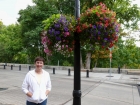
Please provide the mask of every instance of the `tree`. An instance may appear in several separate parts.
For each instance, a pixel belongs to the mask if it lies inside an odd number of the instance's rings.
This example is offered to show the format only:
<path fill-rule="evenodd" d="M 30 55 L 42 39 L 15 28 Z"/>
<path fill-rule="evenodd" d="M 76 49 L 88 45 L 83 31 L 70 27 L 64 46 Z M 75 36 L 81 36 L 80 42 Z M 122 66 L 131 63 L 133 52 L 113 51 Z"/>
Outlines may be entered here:
<path fill-rule="evenodd" d="M 11 24 L 12 25 L 6 26 L 3 25 L 1 29 L 0 38 L 0 43 L 1 49 L 0 53 L 1 51 L 0 57 L 1 61 L 6 62 L 16 62 L 14 59 L 14 57 L 17 53 L 18 52 L 22 50 L 22 40 L 20 36 L 20 25 L 16 24 L 15 25 Z"/>
<path fill-rule="evenodd" d="M 118 0 L 116 1 L 108 0 L 104 0 L 104 2 L 107 6 L 107 7 L 116 12 L 116 14 L 117 18 L 122 25 L 126 28 L 133 29 L 138 27 L 138 24 L 137 24 L 140 18 L 139 10 L 137 6 L 135 5 L 131 5 L 131 2 L 128 0 L 122 0 L 124 1 L 120 0 L 122 1 Z M 98 3 L 103 1 L 100 0 L 95 0 L 91 2 L 88 2 L 91 7 L 93 6 L 91 5 L 96 5 Z M 134 12 L 135 10 L 135 14 Z"/>
<path fill-rule="evenodd" d="M 89 0 L 88 2 L 84 0 L 81 0 L 81 6 L 80 4 L 81 9 L 81 13 L 88 9 L 89 8 L 90 8 L 97 5 L 101 2 L 105 3 L 109 9 L 110 9 L 116 12 L 116 15 L 119 22 L 124 28 L 130 29 L 134 29 L 138 28 L 138 22 L 140 19 L 139 9 L 137 5 L 130 5 L 132 4 L 131 2 L 133 1 L 127 0 L 113 0 L 115 1 L 109 0 L 103 0 L 105 1 L 99 0 Z M 74 6 L 70 4 L 74 4 L 74 1 L 72 0 L 58 0 L 58 3 L 56 5 L 57 9 L 58 7 L 60 11 L 61 10 L 63 14 L 69 14 L 74 15 L 74 9 L 72 9 L 73 7 Z M 91 56 L 93 52 L 89 51 L 91 50 L 87 48 L 84 48 L 86 51 L 87 52 L 86 57 L 87 58 L 85 64 L 87 64 L 86 67 L 87 68 L 89 69 L 90 65 L 89 64 Z M 62 6 L 62 5 L 66 5 L 67 6 Z M 89 46 L 88 43 L 87 46 Z M 82 52 L 81 54 L 83 54 Z M 70 5 L 67 5 L 68 4 Z"/>
<path fill-rule="evenodd" d="M 69 14 L 74 15 L 74 0 L 46 0 L 48 1 L 42 0 L 33 0 L 33 2 L 37 5 L 33 6 L 29 6 L 24 10 L 19 11 L 20 17 L 18 20 L 21 25 L 22 29 L 23 46 L 26 51 L 26 52 L 30 58 L 29 59 L 33 60 L 35 56 L 39 55 L 40 54 L 44 56 L 46 56 L 43 52 L 42 53 L 43 49 L 41 44 L 39 35 L 42 30 L 43 30 L 42 21 L 49 17 L 53 14 L 58 13 L 65 14 Z M 108 0 L 104 0 L 103 3 L 104 3 L 108 6 L 107 7 L 116 12 L 117 16 L 117 18 L 121 24 L 126 27 L 132 26 L 132 29 L 137 27 L 137 21 L 138 21 L 140 16 L 138 7 L 135 5 L 131 5 L 131 1 L 129 0 L 114 0 L 116 1 Z M 88 8 L 90 8 L 98 4 L 103 0 L 89 0 L 88 2 L 84 0 L 80 0 L 81 2 L 81 13 L 85 11 Z M 90 51 L 86 48 L 85 47 L 85 52 L 89 52 Z M 84 56 L 82 51 L 82 56 L 85 57 L 85 54 Z M 89 58 L 90 58 L 90 56 L 86 56 Z M 90 55 L 93 53 L 91 52 L 92 53 L 88 55 Z M 40 47 L 40 51 L 39 49 Z M 87 61 L 88 63 L 88 60 Z"/>
<path fill-rule="evenodd" d="M 33 6 L 29 6 L 25 9 L 24 10 L 20 10 L 19 13 L 20 17 L 18 19 L 19 24 L 20 22 L 21 28 L 21 33 L 23 41 L 23 48 L 27 50 L 26 51 L 28 55 L 29 61 L 28 63 L 32 62 L 35 57 L 41 54 L 43 54 L 42 50 L 43 50 L 40 40 L 40 33 L 43 29 L 42 21 L 47 18 L 51 15 L 57 13 L 57 11 L 55 7 L 53 6 L 55 5 L 51 5 L 49 1 L 43 0 L 34 0 L 32 1 L 36 4 Z"/>

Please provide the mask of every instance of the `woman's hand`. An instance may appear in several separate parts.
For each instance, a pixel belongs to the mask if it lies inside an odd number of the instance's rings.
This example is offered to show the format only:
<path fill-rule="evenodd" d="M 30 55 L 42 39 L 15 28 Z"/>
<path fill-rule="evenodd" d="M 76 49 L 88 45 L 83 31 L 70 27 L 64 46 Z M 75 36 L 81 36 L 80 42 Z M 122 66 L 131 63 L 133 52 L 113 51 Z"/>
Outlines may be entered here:
<path fill-rule="evenodd" d="M 48 95 L 50 91 L 48 90 L 46 90 L 46 97 Z"/>
<path fill-rule="evenodd" d="M 30 92 L 29 91 L 26 95 L 30 97 L 32 97 L 33 94 Z"/>

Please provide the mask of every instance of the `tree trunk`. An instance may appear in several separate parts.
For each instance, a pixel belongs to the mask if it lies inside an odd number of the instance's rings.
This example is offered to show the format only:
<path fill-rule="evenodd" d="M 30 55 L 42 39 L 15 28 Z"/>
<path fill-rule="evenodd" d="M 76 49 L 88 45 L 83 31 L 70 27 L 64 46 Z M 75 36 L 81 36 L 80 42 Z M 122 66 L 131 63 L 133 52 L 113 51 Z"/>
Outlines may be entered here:
<path fill-rule="evenodd" d="M 49 56 L 46 54 L 47 64 L 48 66 L 50 63 Z"/>
<path fill-rule="evenodd" d="M 85 68 L 89 70 L 90 70 L 91 57 L 91 52 L 88 52 L 86 55 L 86 67 Z"/>
<path fill-rule="evenodd" d="M 95 63 L 94 69 L 95 68 L 97 67 L 98 58 Z"/>

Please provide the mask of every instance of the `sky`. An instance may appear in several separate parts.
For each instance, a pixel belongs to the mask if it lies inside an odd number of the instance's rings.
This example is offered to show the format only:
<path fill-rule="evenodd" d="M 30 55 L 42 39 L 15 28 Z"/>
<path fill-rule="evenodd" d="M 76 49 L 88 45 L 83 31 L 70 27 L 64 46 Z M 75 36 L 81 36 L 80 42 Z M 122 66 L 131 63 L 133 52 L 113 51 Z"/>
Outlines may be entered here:
<path fill-rule="evenodd" d="M 0 19 L 3 23 L 5 25 L 15 24 L 17 22 L 17 18 L 20 16 L 18 14 L 19 10 L 24 9 L 29 5 L 33 5 L 32 0 L 0 0 Z M 139 0 L 133 0 L 133 4 L 134 3 L 139 5 L 140 8 L 140 5 Z"/>
<path fill-rule="evenodd" d="M 28 5 L 32 5 L 30 6 L 34 5 L 32 2 L 32 0 L 0 0 L 0 19 L 3 23 L 4 25 L 8 25 L 17 23 L 17 18 L 19 17 L 18 13 L 21 9 L 25 9 Z M 139 0 L 133 0 L 133 4 L 137 4 L 140 8 L 140 5 Z M 136 43 L 140 48 L 140 41 L 139 41 L 137 42 Z"/>
<path fill-rule="evenodd" d="M 5 25 L 15 24 L 17 22 L 17 18 L 20 16 L 18 14 L 19 10 L 24 9 L 29 5 L 33 5 L 32 0 L 0 0 L 0 19 L 3 23 Z"/>

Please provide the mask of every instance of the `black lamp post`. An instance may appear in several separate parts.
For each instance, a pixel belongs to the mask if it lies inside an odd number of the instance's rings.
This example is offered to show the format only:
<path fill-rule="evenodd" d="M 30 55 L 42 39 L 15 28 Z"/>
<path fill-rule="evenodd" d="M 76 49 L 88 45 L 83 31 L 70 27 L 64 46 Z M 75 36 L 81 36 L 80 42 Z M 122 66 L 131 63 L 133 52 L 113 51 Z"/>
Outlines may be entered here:
<path fill-rule="evenodd" d="M 73 98 L 73 105 L 81 105 L 81 80 L 80 69 L 81 71 L 80 64 L 80 41 L 78 33 L 75 32 L 74 35 L 74 39 L 75 43 L 74 48 L 74 83 Z M 76 19 L 80 17 L 80 0 L 75 0 L 75 15 Z"/>

